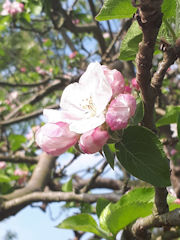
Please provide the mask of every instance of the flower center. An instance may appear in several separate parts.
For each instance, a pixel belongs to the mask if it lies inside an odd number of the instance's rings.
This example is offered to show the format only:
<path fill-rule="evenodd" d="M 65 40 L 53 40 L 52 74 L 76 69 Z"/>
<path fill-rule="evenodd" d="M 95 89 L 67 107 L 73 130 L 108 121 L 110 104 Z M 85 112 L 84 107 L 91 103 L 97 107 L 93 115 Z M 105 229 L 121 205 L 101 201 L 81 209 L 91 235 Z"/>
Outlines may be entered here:
<path fill-rule="evenodd" d="M 81 107 L 84 111 L 87 118 L 94 117 L 96 114 L 96 108 L 93 102 L 92 96 L 91 96 L 88 98 L 82 99 L 82 104 L 80 104 Z"/>

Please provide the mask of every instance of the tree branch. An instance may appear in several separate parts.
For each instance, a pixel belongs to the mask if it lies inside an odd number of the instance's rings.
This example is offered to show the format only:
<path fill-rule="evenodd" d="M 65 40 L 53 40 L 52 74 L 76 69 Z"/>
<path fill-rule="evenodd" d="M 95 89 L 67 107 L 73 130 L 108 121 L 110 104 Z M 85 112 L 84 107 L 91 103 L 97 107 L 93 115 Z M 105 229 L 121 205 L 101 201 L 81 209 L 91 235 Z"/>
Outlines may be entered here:
<path fill-rule="evenodd" d="M 9 200 L 20 197 L 33 192 L 43 190 L 49 180 L 50 175 L 52 170 L 54 166 L 55 160 L 56 158 L 47 154 L 43 152 L 39 157 L 39 160 L 35 168 L 29 181 L 25 187 L 21 189 L 19 189 L 9 194 L 3 196 L 4 199 Z"/>
<path fill-rule="evenodd" d="M 141 239 L 144 240 L 145 238 L 142 239 L 142 232 L 146 231 L 146 230 L 151 228 L 154 227 L 173 226 L 180 226 L 180 209 L 174 209 L 176 210 L 160 215 L 151 215 L 144 218 L 139 219 L 134 223 L 132 227 L 132 231 L 134 235 L 137 239 Z"/>
<path fill-rule="evenodd" d="M 119 195 L 115 193 L 97 194 L 76 194 L 72 192 L 53 192 L 49 191 L 51 192 L 35 192 L 26 194 L 20 197 L 15 198 L 11 200 L 3 202 L 1 205 L 0 212 L 0 220 L 2 220 L 7 217 L 15 214 L 23 208 L 31 203 L 36 202 L 56 202 L 65 201 L 70 202 L 68 201 L 84 202 L 91 203 L 95 202 L 100 198 L 104 198 L 109 200 L 113 202 L 115 202 L 119 200 Z"/>
<path fill-rule="evenodd" d="M 5 127 L 10 125 L 16 123 L 31 119 L 32 118 L 37 117 L 37 116 L 42 114 L 43 113 L 43 109 L 41 109 L 36 111 L 35 111 L 31 113 L 24 115 L 18 117 L 3 121 L 0 121 L 0 126 L 1 126 Z M 52 105 L 47 106 L 44 108 L 51 109 L 55 109 L 59 108 L 59 104 L 54 104 Z"/>
<path fill-rule="evenodd" d="M 162 22 L 162 17 L 161 8 L 162 0 L 153 1 L 149 1 L 139 1 L 138 9 L 135 16 L 142 31 L 143 35 L 142 42 L 139 43 L 139 49 L 138 53 L 136 57 L 137 68 L 137 72 L 136 77 L 141 90 L 144 106 L 145 113 L 144 114 L 143 125 L 152 130 L 155 131 L 154 118 L 153 120 L 154 110 L 154 105 L 156 97 L 155 90 L 151 86 L 151 73 L 150 71 L 152 66 L 152 62 L 155 44 L 157 38 L 158 32 Z"/>
<path fill-rule="evenodd" d="M 37 164 L 38 162 L 38 157 L 33 157 L 27 156 L 21 157 L 23 156 L 15 156 L 17 155 L 13 156 L 6 156 L 0 155 L 0 161 L 15 163 L 20 163 L 33 164 Z"/>

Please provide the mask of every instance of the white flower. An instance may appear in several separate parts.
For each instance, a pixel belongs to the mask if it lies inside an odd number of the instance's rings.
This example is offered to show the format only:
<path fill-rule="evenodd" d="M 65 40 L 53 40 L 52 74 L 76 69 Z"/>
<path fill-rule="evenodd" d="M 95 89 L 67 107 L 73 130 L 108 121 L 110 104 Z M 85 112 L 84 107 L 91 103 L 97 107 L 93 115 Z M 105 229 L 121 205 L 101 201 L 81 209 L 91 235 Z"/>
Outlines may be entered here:
<path fill-rule="evenodd" d="M 82 134 L 99 126 L 105 122 L 105 111 L 108 104 L 111 99 L 112 95 L 112 90 L 110 84 L 107 79 L 105 75 L 102 66 L 97 62 L 89 64 L 89 65 L 85 73 L 81 77 L 78 83 L 73 83 L 66 87 L 62 95 L 60 105 L 61 111 L 44 109 L 44 113 L 48 118 L 48 122 L 55 122 L 59 121 L 68 122 L 70 130 L 79 134 Z"/>

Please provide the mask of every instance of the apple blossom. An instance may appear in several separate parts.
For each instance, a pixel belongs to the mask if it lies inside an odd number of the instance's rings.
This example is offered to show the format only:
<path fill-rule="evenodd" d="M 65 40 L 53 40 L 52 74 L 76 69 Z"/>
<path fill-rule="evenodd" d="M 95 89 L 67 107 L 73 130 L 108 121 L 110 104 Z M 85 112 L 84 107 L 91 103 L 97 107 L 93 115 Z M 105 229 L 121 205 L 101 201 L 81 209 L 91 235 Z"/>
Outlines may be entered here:
<path fill-rule="evenodd" d="M 133 78 L 131 81 L 132 87 L 138 91 L 140 90 L 140 88 L 138 83 L 136 79 L 137 78 Z"/>
<path fill-rule="evenodd" d="M 18 184 L 20 184 L 20 185 L 24 183 L 26 181 L 28 173 L 28 171 L 25 171 L 20 169 L 16 169 L 14 172 L 15 177 L 16 176 L 17 176 L 21 177 L 18 179 Z"/>
<path fill-rule="evenodd" d="M 115 69 L 111 70 L 106 66 L 102 65 L 102 68 L 104 72 L 104 74 L 111 86 L 112 90 L 113 97 L 117 96 L 119 94 L 124 92 L 125 84 L 124 78 L 120 72 Z"/>
<path fill-rule="evenodd" d="M 180 204 L 180 199 L 177 198 L 174 202 L 174 203 L 179 204 Z"/>
<path fill-rule="evenodd" d="M 63 92 L 61 99 L 60 105 L 61 109 L 61 121 L 69 123 L 69 127 L 71 131 L 81 134 L 93 129 L 99 126 L 105 122 L 105 111 L 108 104 L 111 99 L 112 95 L 112 90 L 110 84 L 105 76 L 104 71 L 102 67 L 99 63 L 95 62 L 90 64 L 85 72 L 81 77 L 78 83 L 74 83 L 67 86 Z"/>
<path fill-rule="evenodd" d="M 132 95 L 128 94 L 121 94 L 116 97 L 118 98 L 113 99 L 110 104 L 107 111 L 106 116 L 106 121 L 109 126 L 110 126 L 111 130 L 118 130 L 126 127 L 128 123 L 129 118 L 133 116 L 135 112 L 136 108 L 136 103 L 135 99 Z"/>
<path fill-rule="evenodd" d="M 75 144 L 76 144 L 79 138 L 79 135 L 69 130 L 69 126 L 68 124 L 63 122 L 51 123 L 49 122 L 36 131 L 36 141 L 37 145 L 39 145 L 42 150 L 52 155 L 57 156 L 65 152 L 69 148 Z"/>
<path fill-rule="evenodd" d="M 26 134 L 26 138 L 29 140 L 31 140 L 36 132 L 40 127 L 38 126 L 33 126 L 31 130 Z"/>
<path fill-rule="evenodd" d="M 72 52 L 69 56 L 70 59 L 72 59 L 76 57 L 77 53 L 75 50 L 74 52 Z"/>
<path fill-rule="evenodd" d="M 16 91 L 14 91 L 10 93 L 9 98 L 10 103 L 11 102 L 16 99 L 17 99 L 18 95 L 18 92 Z"/>
<path fill-rule="evenodd" d="M 130 118 L 134 115 L 136 107 L 136 103 L 135 99 L 132 95 L 124 93 L 125 84 L 123 76 L 116 70 L 109 70 L 106 66 L 102 66 L 96 62 L 90 64 L 85 72 L 80 78 L 79 83 L 72 83 L 65 88 L 62 94 L 60 104 L 61 110 L 44 109 L 43 113 L 48 119 L 48 123 L 39 129 L 36 134 L 36 143 L 46 152 L 53 155 L 58 155 L 64 152 L 79 141 L 79 145 L 81 150 L 86 153 L 94 153 L 101 150 L 103 146 L 109 138 L 108 131 L 109 126 L 113 130 L 118 130 L 126 127 Z M 102 124 L 104 124 L 103 129 L 107 129 L 102 131 Z"/>
<path fill-rule="evenodd" d="M 43 38 L 42 41 L 44 43 L 46 43 L 48 40 L 48 38 Z"/>
<path fill-rule="evenodd" d="M 132 90 L 130 86 L 126 85 L 128 86 L 125 86 L 124 91 L 124 93 L 128 93 L 131 94 Z"/>
<path fill-rule="evenodd" d="M 173 156 L 177 153 L 177 150 L 175 149 L 173 149 L 170 151 L 170 155 Z"/>
<path fill-rule="evenodd" d="M 3 10 L 1 13 L 2 16 L 5 16 L 11 14 L 9 15 L 13 15 L 11 16 L 18 14 L 16 13 L 20 13 L 23 12 L 24 8 L 24 4 L 22 3 L 17 2 L 15 1 L 11 3 L 9 0 L 6 0 L 2 6 Z"/>
<path fill-rule="evenodd" d="M 103 36 L 105 39 L 110 38 L 110 36 L 109 32 L 105 32 L 104 34 L 103 32 Z"/>
<path fill-rule="evenodd" d="M 44 69 L 42 69 L 38 66 L 35 68 L 37 73 L 41 75 L 46 75 L 47 74 L 47 70 L 46 72 Z"/>
<path fill-rule="evenodd" d="M 0 161 L 0 169 L 4 169 L 6 166 L 6 162 L 2 161 L 1 163 Z"/>
<path fill-rule="evenodd" d="M 24 73 L 25 71 L 26 73 L 26 69 L 27 68 L 24 67 L 20 68 L 20 71 Z"/>
<path fill-rule="evenodd" d="M 80 149 L 85 153 L 86 153 L 90 154 L 95 153 L 101 150 L 104 145 L 107 141 L 109 137 L 109 135 L 107 131 L 99 129 L 101 128 L 99 127 L 96 128 L 85 133 L 81 135 L 80 139 L 79 144 Z"/>
<path fill-rule="evenodd" d="M 80 23 L 80 20 L 78 19 L 73 19 L 72 21 L 73 25 L 74 23 L 75 25 Z"/>

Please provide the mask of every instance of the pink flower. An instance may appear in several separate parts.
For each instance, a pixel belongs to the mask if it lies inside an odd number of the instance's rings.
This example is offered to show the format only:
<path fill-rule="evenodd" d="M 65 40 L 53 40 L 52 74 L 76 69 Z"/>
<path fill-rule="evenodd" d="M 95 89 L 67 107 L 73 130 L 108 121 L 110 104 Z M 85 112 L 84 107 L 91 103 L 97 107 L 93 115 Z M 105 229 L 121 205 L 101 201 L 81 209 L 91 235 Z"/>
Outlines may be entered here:
<path fill-rule="evenodd" d="M 173 156 L 177 153 L 177 150 L 175 149 L 173 149 L 170 151 L 170 155 Z"/>
<path fill-rule="evenodd" d="M 94 129 L 87 132 L 82 135 L 81 135 L 79 143 L 80 149 L 85 153 L 86 153 L 90 154 L 95 153 L 101 150 L 104 145 L 107 141 L 109 137 L 109 136 L 108 132 L 100 129 L 100 127 L 98 127 Z"/>
<path fill-rule="evenodd" d="M 22 72 L 26 72 L 26 68 L 25 67 L 21 67 L 23 68 L 20 68 L 21 73 Z"/>
<path fill-rule="evenodd" d="M 124 78 L 120 72 L 114 69 L 112 70 L 110 70 L 107 66 L 103 65 L 102 64 L 102 68 L 104 72 L 104 74 L 108 81 L 112 89 L 112 91 L 113 97 L 114 97 L 124 92 L 125 84 Z"/>
<path fill-rule="evenodd" d="M 45 38 L 41 40 L 43 41 L 41 42 L 46 43 L 48 40 L 48 38 Z"/>
<path fill-rule="evenodd" d="M 176 199 L 174 202 L 174 203 L 179 204 L 180 204 L 180 199 Z"/>
<path fill-rule="evenodd" d="M 4 169 L 6 166 L 6 162 L 2 161 L 1 163 L 0 161 L 0 169 Z"/>
<path fill-rule="evenodd" d="M 28 171 L 25 171 L 20 169 L 16 169 L 14 172 L 15 177 L 16 176 L 17 176 L 21 177 L 18 179 L 18 184 L 20 185 L 24 183 L 27 179 Z"/>
<path fill-rule="evenodd" d="M 103 32 L 103 37 L 106 39 L 110 37 L 110 36 L 109 32 L 105 32 L 104 34 Z"/>
<path fill-rule="evenodd" d="M 10 102 L 14 100 L 18 97 L 18 92 L 16 91 L 14 91 L 10 93 L 9 98 Z"/>
<path fill-rule="evenodd" d="M 47 74 L 47 70 L 46 72 L 44 69 L 42 69 L 38 66 L 35 68 L 37 73 L 41 75 L 46 75 Z"/>
<path fill-rule="evenodd" d="M 72 20 L 72 23 L 75 24 L 75 25 L 80 23 L 80 20 L 79 19 L 76 19 Z"/>
<path fill-rule="evenodd" d="M 69 56 L 70 59 L 72 59 L 76 57 L 77 53 L 76 51 L 74 52 L 72 52 Z"/>
<path fill-rule="evenodd" d="M 128 93 L 131 94 L 132 90 L 130 86 L 129 88 L 128 84 L 126 87 L 125 85 L 124 92 L 124 93 Z"/>
<path fill-rule="evenodd" d="M 109 126 L 110 126 L 111 130 L 118 130 L 126 127 L 131 116 L 132 117 L 134 115 L 136 108 L 136 103 L 135 99 L 132 95 L 128 94 L 119 94 L 116 98 L 112 100 L 108 108 L 106 115 L 106 121 Z"/>
<path fill-rule="evenodd" d="M 43 59 L 41 60 L 40 61 L 41 64 L 45 63 L 45 60 Z"/>
<path fill-rule="evenodd" d="M 40 127 L 38 126 L 33 126 L 32 128 L 26 136 L 27 139 L 30 140 L 31 140 L 36 132 Z"/>
<path fill-rule="evenodd" d="M 132 86 L 132 87 L 136 89 L 138 92 L 140 89 L 139 84 L 137 82 L 136 78 L 134 78 L 131 80 Z"/>
<path fill-rule="evenodd" d="M 10 105 L 11 103 L 12 102 L 8 99 L 7 98 L 4 102 L 6 103 L 4 104 Z"/>
<path fill-rule="evenodd" d="M 13 15 L 11 16 L 18 14 L 16 13 L 20 13 L 24 11 L 24 5 L 25 4 L 21 3 L 15 1 L 11 3 L 9 0 L 6 0 L 2 6 L 3 10 L 1 13 L 2 16 L 11 15 Z"/>
<path fill-rule="evenodd" d="M 59 122 L 55 123 L 48 123 L 41 127 L 36 133 L 36 142 L 40 147 L 42 150 L 52 155 L 57 156 L 63 153 L 67 150 L 77 142 L 79 138 L 79 135 L 69 130 L 69 125 L 66 123 L 62 122 Z"/>

